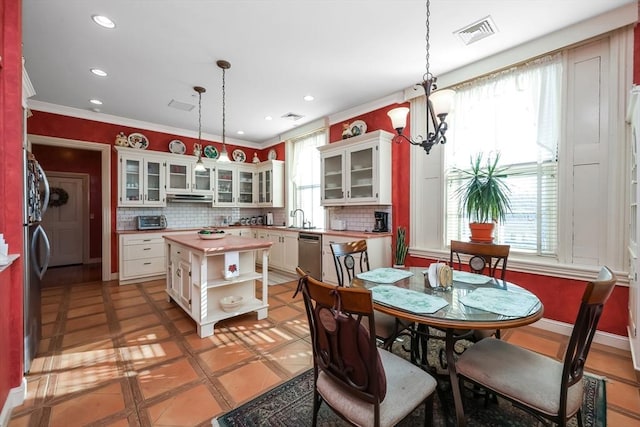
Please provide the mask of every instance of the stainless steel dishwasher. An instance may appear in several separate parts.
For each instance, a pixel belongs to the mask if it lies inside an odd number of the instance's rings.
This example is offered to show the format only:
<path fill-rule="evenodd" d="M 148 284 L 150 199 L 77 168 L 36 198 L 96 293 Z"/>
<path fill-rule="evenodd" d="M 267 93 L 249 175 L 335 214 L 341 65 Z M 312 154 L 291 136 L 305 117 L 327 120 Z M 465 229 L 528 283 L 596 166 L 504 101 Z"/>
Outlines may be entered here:
<path fill-rule="evenodd" d="M 318 280 L 322 280 L 322 246 L 321 235 L 301 232 L 299 233 L 298 246 L 298 264 L 301 269 L 308 273 L 312 277 Z"/>

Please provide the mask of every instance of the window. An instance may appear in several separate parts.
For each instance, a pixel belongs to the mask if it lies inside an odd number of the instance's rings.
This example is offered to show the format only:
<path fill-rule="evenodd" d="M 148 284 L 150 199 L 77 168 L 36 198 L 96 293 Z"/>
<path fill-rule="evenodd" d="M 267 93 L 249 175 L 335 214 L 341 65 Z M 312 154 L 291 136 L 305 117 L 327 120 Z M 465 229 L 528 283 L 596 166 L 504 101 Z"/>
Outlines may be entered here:
<path fill-rule="evenodd" d="M 495 237 L 497 242 L 511 245 L 512 249 L 528 252 L 538 255 L 556 255 L 558 236 L 558 142 L 560 137 L 562 70 L 560 55 L 555 55 L 494 75 L 476 80 L 456 88 L 455 111 L 450 120 L 444 161 L 446 214 L 445 240 L 467 240 L 469 236 L 468 221 L 460 211 L 456 191 L 460 183 L 461 174 L 454 169 L 469 169 L 471 157 L 481 151 L 485 157 L 501 153 L 500 166 L 509 166 L 505 181 L 511 192 L 512 211 L 503 223 L 499 224 Z"/>
<path fill-rule="evenodd" d="M 289 210 L 302 209 L 305 214 L 305 219 L 315 226 L 324 226 L 324 208 L 320 205 L 321 195 L 320 153 L 316 148 L 327 143 L 326 131 L 322 130 L 288 142 L 293 161 L 289 163 Z M 295 224 L 302 227 L 301 219 L 297 219 Z"/>

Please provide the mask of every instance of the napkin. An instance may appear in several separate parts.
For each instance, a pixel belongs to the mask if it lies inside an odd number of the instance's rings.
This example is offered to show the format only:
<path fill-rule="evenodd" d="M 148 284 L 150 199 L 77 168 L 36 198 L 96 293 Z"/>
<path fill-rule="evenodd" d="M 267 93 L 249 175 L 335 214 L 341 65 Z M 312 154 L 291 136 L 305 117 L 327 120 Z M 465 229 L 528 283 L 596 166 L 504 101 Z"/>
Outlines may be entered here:
<path fill-rule="evenodd" d="M 523 317 L 529 315 L 533 309 L 540 303 L 539 299 L 534 295 L 526 292 L 514 291 L 492 288 L 478 288 L 471 292 L 466 294 L 460 298 L 460 302 L 466 306 L 494 313 L 511 317 Z"/>

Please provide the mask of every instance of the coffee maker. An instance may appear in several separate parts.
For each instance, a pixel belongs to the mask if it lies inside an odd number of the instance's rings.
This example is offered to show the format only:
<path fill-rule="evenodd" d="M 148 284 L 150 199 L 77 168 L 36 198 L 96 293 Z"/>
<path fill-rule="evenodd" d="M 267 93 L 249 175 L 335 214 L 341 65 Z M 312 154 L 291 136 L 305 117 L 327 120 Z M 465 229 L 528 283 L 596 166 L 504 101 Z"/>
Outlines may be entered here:
<path fill-rule="evenodd" d="M 374 213 L 375 223 L 374 227 L 372 231 L 375 232 L 388 232 L 388 214 L 387 212 L 375 211 Z"/>

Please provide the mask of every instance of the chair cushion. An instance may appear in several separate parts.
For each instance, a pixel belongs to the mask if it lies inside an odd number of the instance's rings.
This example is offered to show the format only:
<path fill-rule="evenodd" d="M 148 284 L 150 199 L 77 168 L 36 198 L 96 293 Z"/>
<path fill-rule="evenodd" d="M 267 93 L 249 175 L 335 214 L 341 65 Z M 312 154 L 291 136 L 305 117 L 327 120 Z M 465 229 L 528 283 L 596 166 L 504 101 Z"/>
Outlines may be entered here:
<path fill-rule="evenodd" d="M 404 359 L 385 350 L 378 349 L 387 379 L 387 395 L 380 405 L 380 426 L 391 426 L 395 425 L 409 414 L 435 390 L 436 382 L 429 374 Z M 342 386 L 320 371 L 317 381 L 316 386 L 321 396 L 333 409 L 341 414 L 351 422 L 360 426 L 373 425 L 374 419 L 374 405 L 359 399 L 346 391 Z"/>
<path fill-rule="evenodd" d="M 563 365 L 554 359 L 494 338 L 486 338 L 471 346 L 461 355 L 456 363 L 456 369 L 459 375 L 465 376 L 482 385 L 516 401 L 551 416 L 558 416 L 559 409 L 561 382 Z M 568 389 L 567 406 L 567 417 L 573 416 L 582 405 L 583 381 L 578 381 Z"/>

